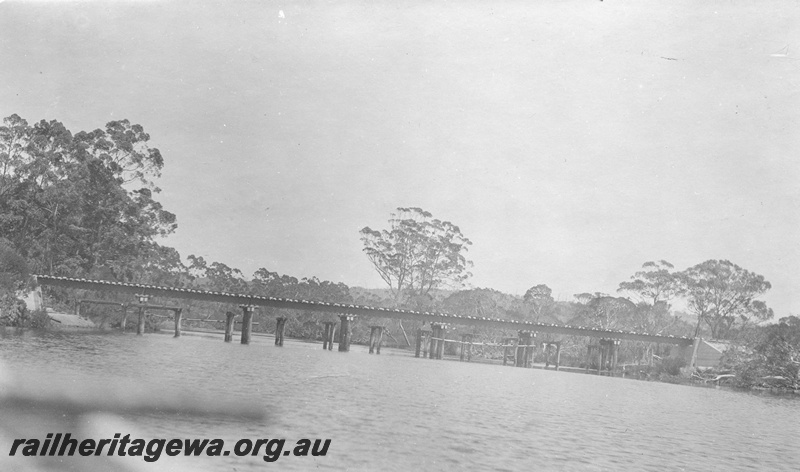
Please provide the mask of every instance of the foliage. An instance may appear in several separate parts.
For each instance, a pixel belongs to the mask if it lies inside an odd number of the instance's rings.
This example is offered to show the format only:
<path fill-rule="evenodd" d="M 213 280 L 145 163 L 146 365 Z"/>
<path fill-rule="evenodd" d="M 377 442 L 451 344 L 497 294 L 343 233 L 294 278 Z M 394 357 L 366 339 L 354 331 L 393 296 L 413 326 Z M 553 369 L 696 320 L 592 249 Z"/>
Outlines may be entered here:
<path fill-rule="evenodd" d="M 687 366 L 687 362 L 684 358 L 680 357 L 663 357 L 656 365 L 656 372 L 660 374 L 662 373 L 667 375 L 676 376 L 681 375 L 681 369 Z"/>
<path fill-rule="evenodd" d="M 583 302 L 578 310 L 574 319 L 570 321 L 570 325 L 577 325 L 606 330 L 621 329 L 630 326 L 629 322 L 637 307 L 629 300 L 619 297 L 613 297 L 600 293 L 596 293 L 593 295 L 583 293 L 575 295 L 576 299 Z"/>
<path fill-rule="evenodd" d="M 496 290 L 478 288 L 454 292 L 441 303 L 441 311 L 469 316 L 505 319 L 522 319 L 522 304 L 520 300 Z"/>
<path fill-rule="evenodd" d="M 551 322 L 554 318 L 553 310 L 554 312 L 555 301 L 552 296 L 552 291 L 546 284 L 539 284 L 528 289 L 523 298 L 525 305 L 530 308 L 530 315 L 527 320 L 534 322 Z"/>
<path fill-rule="evenodd" d="M 676 273 L 670 272 L 675 266 L 664 260 L 656 262 L 651 261 L 644 263 L 642 267 L 644 270 L 637 272 L 631 277 L 631 281 L 621 282 L 617 291 L 631 293 L 638 297 L 643 301 L 647 301 L 653 307 L 661 302 L 667 303 L 680 292 L 680 286 Z"/>
<path fill-rule="evenodd" d="M 24 289 L 27 283 L 29 275 L 26 261 L 12 246 L 10 242 L 0 238 L 0 315 L 13 318 L 17 317 L 19 313 L 19 305 L 17 297 L 17 292 Z"/>
<path fill-rule="evenodd" d="M 158 176 L 164 162 L 158 150 L 149 146 L 149 137 L 140 125 L 132 125 L 126 120 L 108 122 L 105 129 L 73 134 L 57 121 L 41 121 L 32 126 L 16 114 L 5 119 L 0 129 L 0 233 L 10 240 L 35 272 L 56 275 L 83 276 L 101 276 L 121 280 L 126 278 L 125 273 L 139 264 L 144 253 L 151 249 L 155 237 L 171 233 L 176 228 L 175 215 L 166 211 L 152 196 L 160 190 L 149 179 Z"/>
<path fill-rule="evenodd" d="M 773 317 L 773 311 L 762 301 L 754 299 L 771 288 L 770 283 L 762 276 L 746 270 L 726 260 L 709 260 L 678 273 L 682 292 L 688 299 L 689 308 L 710 328 L 712 339 L 724 339 L 737 321 L 741 326 L 752 320 L 767 320 Z"/>
<path fill-rule="evenodd" d="M 796 316 L 790 316 L 780 319 L 778 323 L 757 328 L 757 335 L 745 346 L 728 350 L 723 358 L 723 365 L 732 369 L 736 375 L 735 384 L 744 387 L 779 387 L 797 390 L 800 389 L 800 319 Z"/>
<path fill-rule="evenodd" d="M 449 285 L 458 286 L 472 275 L 467 271 L 471 264 L 464 255 L 471 243 L 454 224 L 433 218 L 432 214 L 419 208 L 398 208 L 398 213 L 392 215 L 389 221 L 391 229 L 379 231 L 366 227 L 360 231 L 365 253 L 381 277 L 391 289 L 396 304 L 403 304 L 413 297 L 429 294 L 432 290 Z"/>

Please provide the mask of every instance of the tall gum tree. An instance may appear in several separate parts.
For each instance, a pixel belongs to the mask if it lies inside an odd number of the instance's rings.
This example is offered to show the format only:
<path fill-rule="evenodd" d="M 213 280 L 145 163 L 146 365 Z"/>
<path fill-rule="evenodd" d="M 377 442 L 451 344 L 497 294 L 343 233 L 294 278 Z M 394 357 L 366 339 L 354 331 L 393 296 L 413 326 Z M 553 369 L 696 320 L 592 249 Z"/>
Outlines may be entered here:
<path fill-rule="evenodd" d="M 414 298 L 428 296 L 435 288 L 459 288 L 471 275 L 469 269 L 472 265 L 465 255 L 472 242 L 461 233 L 460 228 L 452 223 L 434 218 L 432 214 L 420 208 L 401 208 L 389 218 L 389 228 L 380 231 L 365 227 L 360 231 L 365 253 L 375 269 L 391 291 L 396 307 L 402 306 Z M 408 344 L 408 339 L 401 322 L 400 327 Z"/>
<path fill-rule="evenodd" d="M 523 298 L 525 306 L 529 307 L 530 313 L 529 321 L 538 322 L 542 322 L 546 319 L 552 320 L 554 317 L 552 313 L 555 304 L 555 300 L 552 296 L 552 290 L 546 284 L 539 284 L 528 289 Z"/>
<path fill-rule="evenodd" d="M 727 260 L 709 260 L 685 270 L 678 275 L 683 294 L 687 299 L 689 307 L 698 317 L 697 336 L 701 321 L 708 325 L 713 339 L 725 339 L 737 322 L 741 328 L 753 320 L 764 321 L 773 318 L 773 310 L 762 301 L 755 299 L 771 288 L 771 284 L 761 275 L 748 271 Z"/>
<path fill-rule="evenodd" d="M 629 281 L 620 282 L 617 292 L 623 292 L 631 296 L 637 302 L 626 327 L 638 332 L 657 335 L 664 334 L 682 335 L 686 334 L 687 324 L 670 313 L 670 302 L 680 293 L 681 289 L 678 277 L 673 265 L 665 260 L 644 262 L 642 269 L 631 276 Z M 652 359 L 652 355 L 656 346 L 652 343 L 642 342 L 634 342 L 631 350 L 633 355 L 649 363 Z"/>
<path fill-rule="evenodd" d="M 57 275 L 92 276 L 124 280 L 129 268 L 139 265 L 143 254 L 151 250 L 156 237 L 167 235 L 176 229 L 175 215 L 165 210 L 152 196 L 159 191 L 151 179 L 158 177 L 163 164 L 161 153 L 149 144 L 150 137 L 141 126 L 122 120 L 109 122 L 104 129 L 73 134 L 58 121 L 41 121 L 31 126 L 16 114 L 4 119 L 0 132 L 0 231 L 18 250 L 35 272 Z"/>

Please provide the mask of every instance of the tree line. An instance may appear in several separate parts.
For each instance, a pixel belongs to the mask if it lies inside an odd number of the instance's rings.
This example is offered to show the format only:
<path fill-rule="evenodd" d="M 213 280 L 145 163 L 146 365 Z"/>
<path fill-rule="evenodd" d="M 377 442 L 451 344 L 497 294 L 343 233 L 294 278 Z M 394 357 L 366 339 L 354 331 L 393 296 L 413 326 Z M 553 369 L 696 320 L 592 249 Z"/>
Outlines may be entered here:
<path fill-rule="evenodd" d="M 774 314 L 759 297 L 771 288 L 765 278 L 726 260 L 708 260 L 679 272 L 667 261 L 646 262 L 629 280 L 621 282 L 615 295 L 598 292 L 576 293 L 571 301 L 554 300 L 551 288 L 542 282 L 532 286 L 521 298 L 488 288 L 466 288 L 473 264 L 467 257 L 472 242 L 451 222 L 439 219 L 421 208 L 402 207 L 390 216 L 387 228 L 378 230 L 366 226 L 359 232 L 365 255 L 386 285 L 385 291 L 359 289 L 313 277 L 300 279 L 261 268 L 248 278 L 236 268 L 189 254 L 185 263 L 178 251 L 160 242 L 177 228 L 177 217 L 156 201 L 160 190 L 155 184 L 165 162 L 159 150 L 150 145 L 150 137 L 140 125 L 121 120 L 108 122 L 104 128 L 73 133 L 58 121 L 40 121 L 31 125 L 17 114 L 5 118 L 0 129 L 0 309 L 4 314 L 0 324 L 25 323 L 25 316 L 16 295 L 28 284 L 31 273 L 131 282 L 333 302 L 362 304 L 608 329 L 629 330 L 651 334 L 698 335 L 719 339 L 736 337 Z M 295 312 L 287 324 L 287 336 L 319 337 L 321 314 Z M 229 307 L 192 301 L 187 308 L 198 316 L 221 320 Z M 400 345 L 410 345 L 409 334 L 421 326 L 396 321 L 390 330 L 391 339 Z M 694 322 L 672 311 L 672 302 L 682 298 Z M 55 303 L 69 304 L 70 298 L 64 291 L 52 290 L 50 294 Z M 630 356 L 646 358 L 653 354 L 652 347 L 643 347 Z M 366 327 L 356 321 L 353 341 L 357 343 Z M 264 307 L 259 314 L 265 320 L 276 314 Z M 269 330 L 266 320 L 260 330 Z"/>

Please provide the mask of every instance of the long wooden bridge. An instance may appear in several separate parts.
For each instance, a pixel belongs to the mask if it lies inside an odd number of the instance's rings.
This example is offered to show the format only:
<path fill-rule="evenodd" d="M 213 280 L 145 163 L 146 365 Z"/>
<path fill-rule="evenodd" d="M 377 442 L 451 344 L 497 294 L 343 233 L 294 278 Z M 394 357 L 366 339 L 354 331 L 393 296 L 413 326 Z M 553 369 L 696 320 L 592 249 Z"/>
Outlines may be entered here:
<path fill-rule="evenodd" d="M 97 280 L 37 275 L 39 285 L 67 288 L 131 294 L 138 297 L 139 303 L 127 305 L 139 309 L 138 335 L 144 332 L 144 311 L 148 308 L 168 309 L 174 312 L 176 336 L 180 336 L 181 309 L 177 307 L 163 307 L 146 304 L 152 297 L 164 297 L 174 299 L 187 299 L 238 305 L 242 310 L 241 343 L 249 344 L 253 323 L 252 319 L 255 306 L 338 314 L 341 324 L 339 330 L 339 351 L 349 351 L 350 324 L 354 316 L 369 318 L 422 321 L 430 323 L 432 331 L 417 335 L 416 356 L 420 354 L 420 347 L 430 341 L 432 357 L 440 358 L 445 342 L 453 342 L 472 346 L 470 335 L 462 335 L 462 342 L 445 338 L 445 326 L 452 325 L 493 328 L 517 331 L 520 337 L 511 344 L 504 341 L 503 347 L 512 349 L 516 365 L 529 366 L 533 351 L 533 338 L 536 333 L 600 338 L 600 343 L 589 348 L 595 348 L 601 354 L 603 361 L 615 364 L 617 347 L 622 340 L 669 344 L 678 346 L 680 351 L 691 351 L 696 339 L 691 338 L 649 334 L 618 330 L 607 330 L 578 326 L 569 326 L 434 312 L 428 312 L 263 296 Z M 331 349 L 336 331 L 336 322 L 326 322 L 323 348 Z M 383 330 L 382 326 L 371 326 L 370 353 L 376 346 L 379 354 Z M 285 317 L 276 317 L 275 343 L 282 346 Z M 225 341 L 231 341 L 235 314 L 229 312 L 226 320 Z M 560 342 L 546 342 L 548 354 L 552 344 L 560 352 Z M 556 354 L 556 367 L 560 357 Z"/>

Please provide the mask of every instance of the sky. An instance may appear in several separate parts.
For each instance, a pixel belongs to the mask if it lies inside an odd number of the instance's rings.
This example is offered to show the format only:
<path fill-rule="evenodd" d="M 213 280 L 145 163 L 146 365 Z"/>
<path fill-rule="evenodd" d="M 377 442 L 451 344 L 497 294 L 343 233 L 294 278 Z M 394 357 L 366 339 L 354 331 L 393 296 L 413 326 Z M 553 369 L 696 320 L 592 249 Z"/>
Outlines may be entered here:
<path fill-rule="evenodd" d="M 384 285 L 363 253 L 358 231 L 365 226 L 382 230 L 396 207 L 420 207 L 458 226 L 473 243 L 467 256 L 474 264 L 469 284 L 521 295 L 531 286 L 546 283 L 560 301 L 582 292 L 612 293 L 647 261 L 666 259 L 681 270 L 709 259 L 726 259 L 765 277 L 773 287 L 763 298 L 779 317 L 800 312 L 800 146 L 800 3 L 788 1 L 463 1 L 340 1 L 316 2 L 0 2 L 0 113 L 5 117 L 15 113 L 31 122 L 56 119 L 74 132 L 102 128 L 108 121 L 125 118 L 144 127 L 165 159 L 158 200 L 178 217 L 178 230 L 161 243 L 240 269 L 248 277 L 259 268 L 299 277 L 316 277 L 355 286 L 380 287 Z"/>

